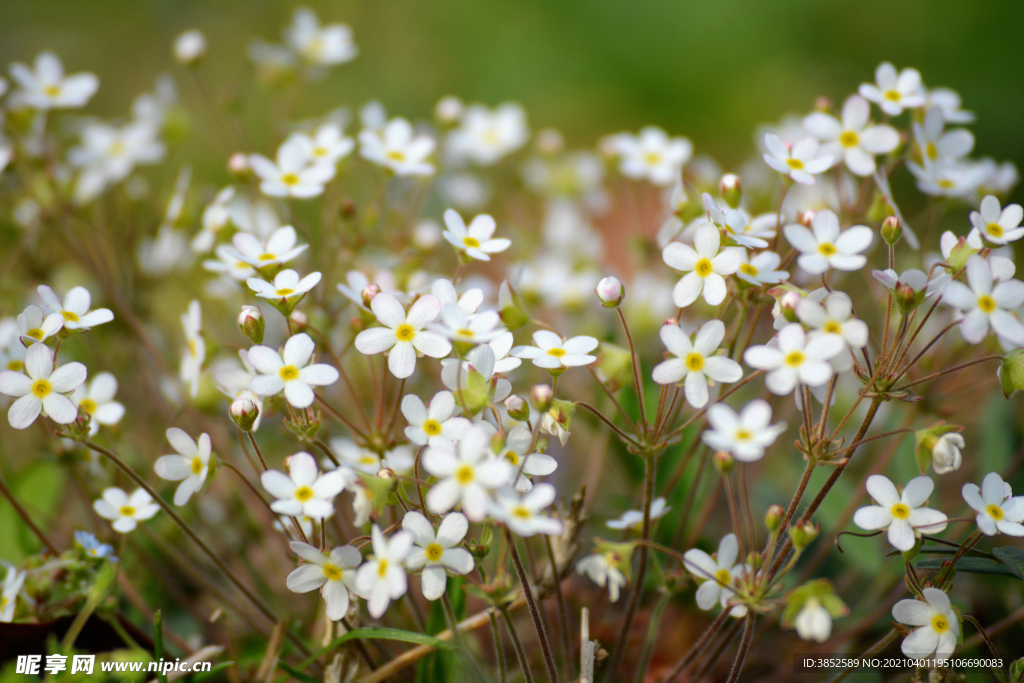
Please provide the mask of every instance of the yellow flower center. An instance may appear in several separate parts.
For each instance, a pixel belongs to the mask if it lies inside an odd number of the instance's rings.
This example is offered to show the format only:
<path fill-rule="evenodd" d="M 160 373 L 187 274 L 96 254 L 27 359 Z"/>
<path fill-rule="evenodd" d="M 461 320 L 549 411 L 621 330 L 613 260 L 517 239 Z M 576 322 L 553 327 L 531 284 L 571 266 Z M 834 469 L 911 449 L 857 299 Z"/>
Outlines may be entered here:
<path fill-rule="evenodd" d="M 306 502 L 314 497 L 314 493 L 312 489 L 308 486 L 301 486 L 295 490 L 294 495 L 295 499 L 301 502 Z"/>
<path fill-rule="evenodd" d="M 986 511 L 990 517 L 997 521 L 1002 520 L 1004 516 L 1002 509 L 998 506 L 994 504 L 987 505 Z"/>
<path fill-rule="evenodd" d="M 412 340 L 415 336 L 415 329 L 410 325 L 406 323 L 402 323 L 395 331 L 396 336 L 399 341 L 408 342 Z"/>
<path fill-rule="evenodd" d="M 362 465 L 379 465 L 379 460 L 374 456 L 369 455 L 365 455 L 360 457 L 358 462 Z"/>
<path fill-rule="evenodd" d="M 831 320 L 823 326 L 823 330 L 828 333 L 839 334 L 841 333 L 841 325 L 837 321 Z"/>
<path fill-rule="evenodd" d="M 188 347 L 189 354 L 194 357 L 197 355 L 197 349 L 196 345 L 195 340 L 189 340 L 187 345 Z"/>
<path fill-rule="evenodd" d="M 478 248 L 480 245 L 480 241 L 473 237 L 468 236 L 463 239 L 464 245 L 468 248 Z"/>
<path fill-rule="evenodd" d="M 715 579 L 720 585 L 725 586 L 729 586 L 732 578 L 729 570 L 723 568 L 718 570 L 715 574 Z"/>
<path fill-rule="evenodd" d="M 454 475 L 457 482 L 461 485 L 465 486 L 473 482 L 475 478 L 475 472 L 473 467 L 468 464 L 464 464 L 457 469 Z"/>
<path fill-rule="evenodd" d="M 894 518 L 902 520 L 909 518 L 911 512 L 909 507 L 901 502 L 894 504 L 891 508 L 891 514 Z"/>
<path fill-rule="evenodd" d="M 706 277 L 713 272 L 713 266 L 710 260 L 702 257 L 696 264 L 694 270 L 700 277 Z"/>
<path fill-rule="evenodd" d="M 789 167 L 793 170 L 800 170 L 804 168 L 804 164 L 801 160 L 794 158 L 790 158 L 786 160 Z"/>
<path fill-rule="evenodd" d="M 44 379 L 37 379 L 32 385 L 32 391 L 34 395 L 41 399 L 45 397 L 51 393 L 52 387 L 49 381 Z"/>
<path fill-rule="evenodd" d="M 977 305 L 984 313 L 992 313 L 996 308 L 996 304 L 994 300 L 991 296 L 986 294 L 978 297 Z"/>
<path fill-rule="evenodd" d="M 843 132 L 840 136 L 839 141 L 844 147 L 851 148 L 857 146 L 860 138 L 856 132 L 848 130 Z"/>
<path fill-rule="evenodd" d="M 281 181 L 285 184 L 289 186 L 293 186 L 299 183 L 299 177 L 294 173 L 288 173 L 282 174 Z"/>
<path fill-rule="evenodd" d="M 389 567 L 389 563 L 387 559 L 381 559 L 378 563 L 377 571 L 379 578 L 383 579 L 386 575 Z"/>
<path fill-rule="evenodd" d="M 931 160 L 935 160 L 938 155 L 938 151 L 936 146 L 932 142 L 928 142 L 925 147 L 925 153 Z"/>
<path fill-rule="evenodd" d="M 197 456 L 191 459 L 191 470 L 195 475 L 199 475 L 203 471 L 204 464 L 200 457 Z"/>
<path fill-rule="evenodd" d="M 831 243 L 827 242 L 823 242 L 818 245 L 818 250 L 820 254 L 827 257 L 831 256 L 837 253 L 836 247 Z"/>
<path fill-rule="evenodd" d="M 322 157 L 327 155 L 327 150 L 322 147 L 315 147 L 312 151 L 312 155 L 318 157 Z"/>
<path fill-rule="evenodd" d="M 466 328 L 461 328 L 455 331 L 457 335 L 464 337 L 474 337 L 475 335 L 474 331 L 470 329 Z"/>
<path fill-rule="evenodd" d="M 647 152 L 644 156 L 646 163 L 650 165 L 654 165 L 661 162 L 661 155 L 655 152 Z"/>
<path fill-rule="evenodd" d="M 119 512 L 122 517 L 132 517 L 137 513 L 134 507 L 126 505 L 120 508 Z"/>
<path fill-rule="evenodd" d="M 97 404 L 94 400 L 89 398 L 84 398 L 79 403 L 79 407 L 85 412 L 89 414 L 94 413 L 97 409 Z"/>
<path fill-rule="evenodd" d="M 895 90 L 887 90 L 883 95 L 885 99 L 891 101 L 896 102 L 900 102 L 901 96 L 899 92 Z"/>
<path fill-rule="evenodd" d="M 798 350 L 794 350 L 785 356 L 784 360 L 785 364 L 794 367 L 800 366 L 805 361 L 805 354 Z"/>
<path fill-rule="evenodd" d="M 442 432 L 442 427 L 440 423 L 436 420 L 432 419 L 428 419 L 423 423 L 422 427 L 425 432 L 431 436 L 438 435 Z"/>
<path fill-rule="evenodd" d="M 402 151 L 396 150 L 391 150 L 386 153 L 386 156 L 390 159 L 396 161 L 404 161 L 406 157 Z"/>
<path fill-rule="evenodd" d="M 988 234 L 994 237 L 998 238 L 1003 236 L 1004 232 L 1003 227 L 997 223 L 993 222 L 994 223 L 990 223 L 985 227 Z"/>
<path fill-rule="evenodd" d="M 688 370 L 695 372 L 700 371 L 704 365 L 704 358 L 700 353 L 692 352 L 685 357 L 685 364 Z"/>
<path fill-rule="evenodd" d="M 741 428 L 735 432 L 734 437 L 736 441 L 743 441 L 750 440 L 753 435 L 749 430 Z"/>
<path fill-rule="evenodd" d="M 515 451 L 509 450 L 504 454 L 505 459 L 512 465 L 517 465 L 519 461 L 519 455 Z"/>
<path fill-rule="evenodd" d="M 741 272 L 750 276 L 756 277 L 758 273 L 758 269 L 750 264 L 741 264 L 740 269 Z"/>
<path fill-rule="evenodd" d="M 19 372 L 24 369 L 24 365 L 23 361 L 17 360 L 9 360 L 6 366 L 7 369 L 12 371 Z"/>
<path fill-rule="evenodd" d="M 79 316 L 73 312 L 69 311 L 61 311 L 63 318 L 67 321 L 72 322 L 76 322 L 79 320 Z"/>
<path fill-rule="evenodd" d="M 295 293 L 293 289 L 287 288 L 282 288 L 275 291 L 276 295 L 286 297 Z"/>
<path fill-rule="evenodd" d="M 560 358 L 566 355 L 566 351 L 561 348 L 552 348 L 547 351 L 548 355 L 558 358 Z"/>
<path fill-rule="evenodd" d="M 280 378 L 286 381 L 296 380 L 299 376 L 299 369 L 292 365 L 285 365 L 279 371 Z"/>
<path fill-rule="evenodd" d="M 42 340 L 44 336 L 43 330 L 38 328 L 34 328 L 26 331 L 26 336 L 32 337 L 38 341 Z"/>
<path fill-rule="evenodd" d="M 425 549 L 425 553 L 428 560 L 432 562 L 436 562 L 439 561 L 443 553 L 443 549 L 438 543 L 431 543 Z"/>
<path fill-rule="evenodd" d="M 126 144 L 121 140 L 115 140 L 110 146 L 108 153 L 109 153 L 109 156 L 114 157 L 120 156 L 124 154 L 127 148 Z"/>
<path fill-rule="evenodd" d="M 949 624 L 944 615 L 936 614 L 931 621 L 931 626 L 937 633 L 941 634 L 949 630 Z"/>
<path fill-rule="evenodd" d="M 955 187 L 955 183 L 949 179 L 944 178 L 937 181 L 938 186 L 944 189 L 952 189 Z"/>
<path fill-rule="evenodd" d="M 533 514 L 529 509 L 522 505 L 518 505 L 513 508 L 512 512 L 512 516 L 518 519 L 523 520 L 528 520 L 532 518 Z"/>
<path fill-rule="evenodd" d="M 343 576 L 343 570 L 333 563 L 327 562 L 322 567 L 325 576 L 328 580 L 335 581 L 341 580 Z"/>
<path fill-rule="evenodd" d="M 275 259 L 277 257 L 271 253 L 264 253 L 258 256 L 258 261 L 270 261 Z"/>
<path fill-rule="evenodd" d="M 44 91 L 48 96 L 53 97 L 57 97 L 61 91 L 58 85 L 48 85 L 44 87 Z"/>

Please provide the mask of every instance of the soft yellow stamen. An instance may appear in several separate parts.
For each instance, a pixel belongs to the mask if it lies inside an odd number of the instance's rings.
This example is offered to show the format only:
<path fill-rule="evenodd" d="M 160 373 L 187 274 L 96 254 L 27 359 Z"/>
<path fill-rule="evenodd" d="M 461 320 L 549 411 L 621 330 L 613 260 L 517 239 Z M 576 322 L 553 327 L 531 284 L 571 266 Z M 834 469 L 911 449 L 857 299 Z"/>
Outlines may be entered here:
<path fill-rule="evenodd" d="M 469 236 L 462 239 L 466 248 L 479 248 L 480 244 L 479 240 L 473 237 Z"/>
<path fill-rule="evenodd" d="M 45 379 L 39 379 L 32 383 L 32 393 L 36 396 L 41 399 L 45 397 L 51 393 L 52 387 L 49 381 Z"/>
<path fill-rule="evenodd" d="M 464 464 L 457 469 L 454 476 L 458 484 L 465 486 L 473 482 L 475 478 L 475 470 L 470 464 Z"/>
<path fill-rule="evenodd" d="M 258 256 L 258 261 L 270 261 L 275 259 L 277 257 L 273 254 L 269 253 L 264 253 Z"/>
<path fill-rule="evenodd" d="M 197 456 L 192 458 L 191 465 L 191 470 L 193 474 L 198 475 L 202 472 L 204 465 L 203 461 Z"/>
<path fill-rule="evenodd" d="M 856 132 L 847 130 L 840 135 L 839 142 L 845 147 L 849 148 L 857 146 L 860 138 Z"/>
<path fill-rule="evenodd" d="M 286 381 L 294 380 L 298 378 L 300 373 L 299 369 L 292 365 L 285 365 L 279 371 L 280 378 Z"/>
<path fill-rule="evenodd" d="M 515 451 L 509 450 L 504 453 L 505 458 L 511 465 L 517 465 L 519 462 L 519 455 Z"/>
<path fill-rule="evenodd" d="M 929 159 L 934 160 L 938 157 L 938 151 L 936 146 L 932 143 L 928 142 L 925 147 L 925 153 Z"/>
<path fill-rule="evenodd" d="M 24 369 L 24 365 L 23 361 L 17 360 L 9 360 L 5 368 L 12 371 L 19 372 Z"/>
<path fill-rule="evenodd" d="M 522 505 L 518 505 L 513 508 L 512 512 L 512 516 L 518 519 L 523 520 L 528 520 L 532 518 L 533 514 L 529 509 Z"/>
<path fill-rule="evenodd" d="M 805 359 L 805 354 L 795 349 L 785 356 L 784 363 L 794 367 L 801 365 Z"/>
<path fill-rule="evenodd" d="M 990 517 L 997 521 L 1003 520 L 1004 515 L 1002 510 L 998 505 L 992 504 L 987 506 L 986 511 Z"/>
<path fill-rule="evenodd" d="M 987 233 L 992 236 L 997 238 L 1001 238 L 1004 233 L 1003 227 L 999 224 L 994 222 L 987 224 L 986 229 Z"/>
<path fill-rule="evenodd" d="M 388 571 L 389 567 L 389 561 L 386 559 L 381 559 L 378 563 L 377 572 L 379 577 L 383 579 L 386 575 Z"/>
<path fill-rule="evenodd" d="M 706 277 L 713 272 L 713 265 L 709 259 L 703 258 L 698 261 L 695 265 L 694 271 L 701 277 Z"/>
<path fill-rule="evenodd" d="M 725 586 L 730 586 L 732 578 L 731 574 L 729 570 L 723 568 L 718 570 L 715 574 L 715 579 L 720 585 Z"/>
<path fill-rule="evenodd" d="M 891 513 L 894 518 L 903 520 L 909 518 L 911 512 L 909 507 L 905 504 L 903 502 L 894 504 L 891 508 Z"/>
<path fill-rule="evenodd" d="M 794 170 L 801 170 L 804 168 L 804 164 L 801 160 L 794 158 L 790 158 L 786 160 L 790 168 Z"/>
<path fill-rule="evenodd" d="M 841 325 L 837 321 L 829 320 L 823 327 L 823 331 L 834 334 L 841 334 Z"/>
<path fill-rule="evenodd" d="M 328 580 L 335 581 L 342 579 L 343 575 L 343 570 L 333 563 L 327 562 L 322 567 L 324 574 Z"/>
<path fill-rule="evenodd" d="M 412 340 L 415 336 L 415 329 L 410 325 L 406 323 L 399 325 L 395 332 L 396 336 L 399 341 L 407 342 Z"/>
<path fill-rule="evenodd" d="M 293 186 L 299 183 L 299 177 L 294 173 L 288 173 L 282 174 L 281 178 L 281 182 L 289 186 Z"/>
<path fill-rule="evenodd" d="M 294 493 L 294 498 L 301 502 L 306 502 L 314 497 L 314 493 L 312 489 L 308 486 L 301 486 L 296 489 Z"/>
<path fill-rule="evenodd" d="M 79 406 L 83 411 L 89 414 L 94 413 L 97 409 L 97 404 L 94 400 L 89 398 L 85 398 L 80 401 Z"/>
<path fill-rule="evenodd" d="M 818 250 L 821 255 L 828 257 L 834 255 L 837 251 L 836 247 L 831 243 L 827 242 L 823 242 L 818 245 Z"/>
<path fill-rule="evenodd" d="M 690 352 L 685 359 L 685 364 L 687 369 L 692 372 L 700 371 L 704 365 L 704 356 L 697 352 Z"/>
<path fill-rule="evenodd" d="M 391 150 L 386 153 L 386 156 L 390 159 L 396 161 L 405 161 L 405 154 L 398 150 Z"/>
<path fill-rule="evenodd" d="M 991 313 L 997 308 L 996 303 L 990 295 L 985 294 L 978 297 L 977 305 L 979 309 L 986 313 Z"/>
<path fill-rule="evenodd" d="M 750 440 L 753 435 L 749 430 L 740 428 L 736 431 L 734 435 L 735 440 L 739 441 L 743 441 Z"/>
<path fill-rule="evenodd" d="M 45 334 L 42 329 L 37 328 L 33 328 L 26 332 L 26 336 L 36 339 L 37 341 L 41 341 Z"/>
<path fill-rule="evenodd" d="M 134 507 L 125 505 L 121 507 L 119 511 L 120 515 L 124 517 L 132 517 L 137 513 Z"/>
<path fill-rule="evenodd" d="M 429 436 L 433 436 L 441 434 L 442 428 L 441 424 L 436 420 L 432 419 L 428 419 L 423 423 L 422 428 Z"/>
<path fill-rule="evenodd" d="M 435 562 L 439 561 L 443 553 L 443 547 L 436 543 L 431 543 L 425 549 L 425 553 L 428 561 Z"/>
<path fill-rule="evenodd" d="M 548 355 L 558 358 L 560 358 L 566 355 L 566 351 L 561 348 L 552 348 L 547 351 Z"/>
<path fill-rule="evenodd" d="M 61 311 L 63 318 L 67 321 L 72 322 L 76 322 L 79 320 L 79 316 L 73 312 L 69 311 Z"/>
<path fill-rule="evenodd" d="M 945 633 L 949 628 L 949 623 L 945 617 L 940 614 L 936 614 L 931 621 L 932 628 L 939 634 Z"/>
<path fill-rule="evenodd" d="M 884 99 L 891 101 L 896 102 L 900 101 L 901 97 L 900 93 L 895 90 L 889 90 L 884 93 Z"/>
<path fill-rule="evenodd" d="M 752 277 L 756 277 L 758 273 L 758 269 L 750 264 L 741 264 L 740 268 L 739 268 L 741 272 Z"/>

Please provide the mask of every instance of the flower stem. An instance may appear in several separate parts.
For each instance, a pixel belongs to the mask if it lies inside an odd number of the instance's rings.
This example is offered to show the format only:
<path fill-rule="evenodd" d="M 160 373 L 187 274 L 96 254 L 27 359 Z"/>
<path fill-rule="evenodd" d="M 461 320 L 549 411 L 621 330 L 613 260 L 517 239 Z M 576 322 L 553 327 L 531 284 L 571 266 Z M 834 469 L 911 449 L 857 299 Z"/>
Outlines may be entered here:
<path fill-rule="evenodd" d="M 558 677 L 550 644 L 541 614 L 530 586 L 530 582 L 524 567 L 513 537 L 506 527 L 505 535 L 527 603 L 539 638 L 549 677 L 552 683 L 557 683 Z"/>

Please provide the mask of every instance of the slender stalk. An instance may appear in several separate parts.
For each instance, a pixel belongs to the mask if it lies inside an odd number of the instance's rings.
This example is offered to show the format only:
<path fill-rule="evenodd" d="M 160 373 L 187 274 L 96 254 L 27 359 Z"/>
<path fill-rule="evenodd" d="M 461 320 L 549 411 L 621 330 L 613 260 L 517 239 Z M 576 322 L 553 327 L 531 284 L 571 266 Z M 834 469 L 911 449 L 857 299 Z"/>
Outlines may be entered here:
<path fill-rule="evenodd" d="M 637 393 L 639 410 L 643 427 L 646 432 L 649 428 L 646 413 L 643 384 L 641 378 L 641 370 L 636 348 L 621 308 L 615 308 L 626 336 L 631 354 L 631 364 L 634 377 L 635 388 Z"/>
<path fill-rule="evenodd" d="M 558 566 L 551 538 L 548 534 L 543 534 L 552 572 L 552 581 L 560 618 L 560 627 L 563 653 L 563 664 L 565 671 L 565 680 L 569 681 L 572 677 L 571 662 L 571 647 L 569 631 L 570 627 L 568 614 L 561 585 L 562 573 Z"/>
<path fill-rule="evenodd" d="M 508 632 L 513 643 L 513 647 L 516 653 L 517 658 L 526 683 L 533 683 L 533 677 L 528 664 L 528 660 L 521 642 L 515 630 L 513 623 L 506 607 L 500 605 L 499 609 L 501 612 Z"/>
<path fill-rule="evenodd" d="M 1003 356 L 999 355 L 992 355 L 981 358 L 956 365 L 901 386 L 893 391 L 902 391 L 917 385 L 945 375 L 950 374 L 974 365 L 992 360 L 1003 360 Z"/>
<path fill-rule="evenodd" d="M 265 460 L 259 448 L 252 432 L 246 432 L 249 440 L 252 445 L 261 464 L 263 468 L 264 472 L 269 470 Z"/>
<path fill-rule="evenodd" d="M 547 669 L 548 675 L 552 683 L 557 683 L 558 677 L 550 644 L 541 614 L 532 591 L 529 578 L 524 567 L 513 537 L 506 527 L 505 537 L 510 550 L 529 610 L 533 619 L 535 628 L 539 638 Z"/>
<path fill-rule="evenodd" d="M 709 643 L 714 635 L 724 624 L 728 618 L 731 610 L 723 609 L 719 616 L 707 627 L 702 635 L 698 640 L 673 668 L 659 683 L 672 683 L 690 667 L 699 655 Z"/>
<path fill-rule="evenodd" d="M 33 521 L 26 510 L 17 500 L 5 483 L 2 476 L 0 476 L 0 492 L 10 503 L 14 509 L 33 533 L 52 555 L 57 556 L 60 554 L 54 545 L 42 531 Z"/>
<path fill-rule="evenodd" d="M 748 613 L 745 619 L 743 634 L 740 643 L 733 665 L 726 683 L 736 683 L 741 673 L 753 639 L 754 633 L 754 624 L 755 618 L 753 613 Z"/>
<path fill-rule="evenodd" d="M 646 678 L 646 674 L 649 664 L 653 648 L 657 640 L 658 630 L 663 611 L 671 599 L 671 595 L 665 594 L 661 598 L 655 607 L 649 622 L 647 637 L 635 678 L 634 679 L 635 683 L 642 683 Z"/>
<path fill-rule="evenodd" d="M 447 592 L 441 594 L 442 607 L 449 625 L 449 629 L 453 635 L 453 642 L 458 646 L 461 657 L 468 665 L 474 679 L 483 682 L 483 677 L 478 665 L 470 654 L 463 639 L 454 610 Z"/>
<path fill-rule="evenodd" d="M 640 444 L 635 441 L 629 436 L 611 422 L 606 416 L 593 406 L 580 400 L 577 405 L 590 411 L 600 419 L 624 441 L 636 448 L 640 448 Z"/>
<path fill-rule="evenodd" d="M 507 667 L 503 645 L 496 617 L 493 610 L 488 610 L 488 614 L 491 627 L 496 659 L 498 664 L 499 683 L 506 683 L 507 679 Z"/>

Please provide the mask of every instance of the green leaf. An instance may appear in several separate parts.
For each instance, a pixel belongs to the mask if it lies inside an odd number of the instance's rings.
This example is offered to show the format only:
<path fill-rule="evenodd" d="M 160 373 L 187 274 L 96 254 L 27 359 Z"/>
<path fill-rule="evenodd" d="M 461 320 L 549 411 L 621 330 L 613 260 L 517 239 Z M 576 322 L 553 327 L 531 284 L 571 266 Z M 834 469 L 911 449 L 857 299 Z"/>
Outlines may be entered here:
<path fill-rule="evenodd" d="M 282 661 L 279 661 L 279 666 L 292 676 L 295 679 L 304 683 L 323 683 L 315 677 L 305 673 L 289 665 Z"/>
<path fill-rule="evenodd" d="M 217 675 L 225 671 L 234 665 L 234 661 L 219 663 L 211 667 L 210 671 L 195 673 L 192 679 L 195 683 L 202 683 L 208 680 L 218 680 Z"/>
<path fill-rule="evenodd" d="M 1014 575 L 1023 580 L 1024 580 L 1024 550 L 1011 546 L 998 547 L 993 549 L 995 556 L 1005 564 Z"/>
<path fill-rule="evenodd" d="M 958 572 L 963 572 L 1002 575 L 1021 578 L 1003 564 L 986 558 L 976 557 L 964 557 L 957 562 L 955 567 Z M 936 558 L 929 558 L 919 561 L 916 565 L 918 569 L 939 569 L 948 560 L 938 557 Z"/>
<path fill-rule="evenodd" d="M 456 646 L 450 642 L 419 633 L 387 628 L 368 627 L 353 630 L 336 639 L 301 664 L 300 669 L 304 668 L 317 659 L 340 645 L 355 639 L 379 639 L 392 640 L 431 646 L 437 649 L 455 650 Z"/>

